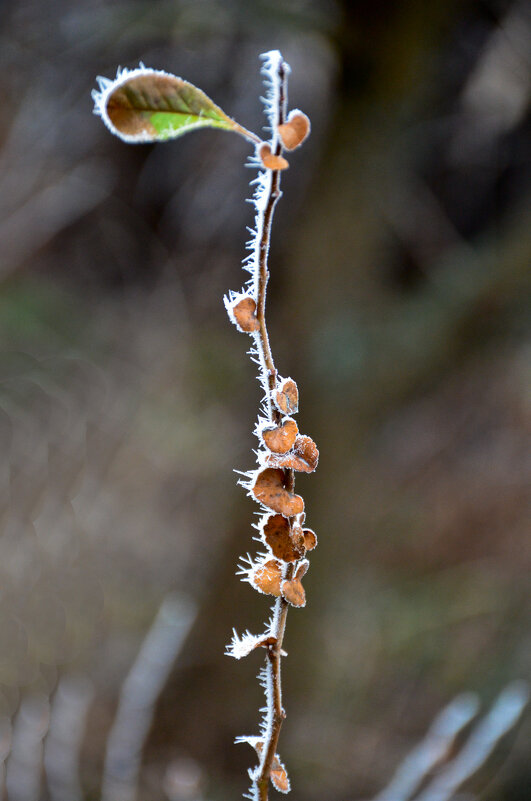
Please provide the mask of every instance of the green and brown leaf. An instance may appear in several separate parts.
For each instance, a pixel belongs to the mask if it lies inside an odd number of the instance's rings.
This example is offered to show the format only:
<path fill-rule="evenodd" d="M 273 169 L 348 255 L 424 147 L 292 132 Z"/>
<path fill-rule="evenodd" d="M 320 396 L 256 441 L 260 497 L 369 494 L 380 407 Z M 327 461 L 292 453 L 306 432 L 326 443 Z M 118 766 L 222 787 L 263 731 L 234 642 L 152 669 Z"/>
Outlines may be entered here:
<path fill-rule="evenodd" d="M 131 71 L 126 70 L 119 73 L 115 81 L 99 78 L 100 91 L 94 90 L 95 112 L 100 115 L 111 132 L 128 142 L 151 142 L 172 139 L 199 128 L 211 127 L 235 132 L 256 143 L 260 139 L 232 119 L 203 92 L 192 84 L 174 75 L 161 71 L 142 67 Z"/>

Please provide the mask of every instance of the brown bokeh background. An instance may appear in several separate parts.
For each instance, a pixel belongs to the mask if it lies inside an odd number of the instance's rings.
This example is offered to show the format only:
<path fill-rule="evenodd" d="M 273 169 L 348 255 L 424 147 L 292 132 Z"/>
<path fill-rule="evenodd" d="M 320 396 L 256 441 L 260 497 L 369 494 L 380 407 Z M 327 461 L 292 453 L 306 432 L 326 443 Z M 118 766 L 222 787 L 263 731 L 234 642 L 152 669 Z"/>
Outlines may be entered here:
<path fill-rule="evenodd" d="M 322 454 L 317 473 L 297 480 L 320 543 L 305 581 L 309 605 L 289 615 L 284 677 L 287 714 L 280 751 L 290 770 L 296 800 L 354 801 L 377 793 L 441 708 L 463 689 L 476 691 L 486 706 L 510 680 L 530 677 L 531 341 L 530 337 L 531 181 L 531 13 L 524 0 L 466 2 L 163 0 L 53 2 L 5 0 L 0 13 L 0 281 L 0 423 L 3 507 L 0 546 L 0 717 L 14 721 L 24 697 L 52 698 L 61 676 L 74 674 L 90 681 L 94 691 L 80 753 L 85 799 L 98 799 L 106 742 L 123 680 L 164 597 L 171 591 L 195 605 L 196 618 L 162 691 L 143 757 L 140 800 L 185 799 L 169 790 L 168 765 L 195 765 L 204 799 L 223 801 L 243 793 L 252 753 L 232 740 L 257 728 L 259 654 L 238 663 L 222 655 L 232 628 L 258 630 L 268 603 L 233 576 L 238 556 L 251 550 L 253 504 L 236 485 L 233 470 L 253 468 L 253 427 L 261 394 L 244 338 L 228 323 L 220 298 L 244 282 L 240 264 L 251 219 L 245 141 L 208 129 L 161 146 L 128 146 L 113 137 L 91 112 L 94 78 L 143 61 L 194 81 L 231 115 L 255 131 L 263 124 L 258 54 L 277 47 L 291 65 L 290 104 L 309 113 L 313 128 L 309 143 L 292 155 L 274 225 L 268 305 L 270 335 L 279 370 L 297 380 L 301 394 L 300 428 L 315 438 Z M 530 722 L 528 718 L 469 788 L 474 797 L 502 801 L 528 799 Z"/>

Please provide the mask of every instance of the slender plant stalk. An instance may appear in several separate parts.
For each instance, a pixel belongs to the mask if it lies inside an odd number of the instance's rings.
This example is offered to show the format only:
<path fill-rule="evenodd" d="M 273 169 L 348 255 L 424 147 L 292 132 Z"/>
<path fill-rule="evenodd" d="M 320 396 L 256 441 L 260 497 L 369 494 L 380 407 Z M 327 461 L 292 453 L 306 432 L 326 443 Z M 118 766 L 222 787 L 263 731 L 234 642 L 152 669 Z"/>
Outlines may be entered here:
<path fill-rule="evenodd" d="M 263 55 L 266 90 L 265 102 L 271 134 L 270 142 L 266 142 L 231 118 L 197 87 L 174 75 L 140 65 L 136 70 L 118 70 L 115 80 L 98 77 L 99 89 L 93 91 L 95 110 L 112 133 L 131 143 L 162 141 L 175 138 L 199 128 L 210 127 L 238 133 L 256 148 L 250 165 L 259 169 L 253 201 L 255 206 L 255 230 L 248 246 L 251 252 L 243 266 L 252 275 L 241 293 L 230 292 L 224 300 L 230 318 L 239 330 L 253 336 L 251 358 L 257 363 L 264 396 L 256 430 L 260 443 L 257 453 L 258 469 L 245 474 L 242 483 L 265 512 L 257 528 L 266 550 L 253 559 L 248 555 L 239 571 L 255 590 L 276 598 L 265 633 L 256 637 L 248 632 L 240 638 L 236 632 L 226 652 L 239 660 L 261 646 L 267 649 L 265 668 L 259 673 L 266 697 L 266 708 L 259 735 L 237 738 L 237 742 L 246 742 L 254 747 L 259 757 L 259 766 L 249 771 L 252 783 L 248 797 L 253 801 L 267 801 L 270 782 L 281 793 L 290 790 L 288 775 L 277 754 L 278 739 L 285 714 L 282 703 L 281 664 L 288 606 L 303 607 L 307 599 L 301 581 L 309 566 L 306 554 L 316 546 L 317 538 L 311 530 L 302 528 L 305 519 L 303 498 L 294 493 L 295 471 L 313 472 L 318 463 L 318 451 L 311 437 L 300 436 L 296 422 L 291 416 L 298 411 L 298 388 L 293 380 L 278 375 L 270 348 L 265 311 L 269 274 L 268 261 L 273 215 L 280 196 L 281 171 L 289 166 L 282 151 L 297 148 L 309 134 L 310 122 L 302 112 L 295 110 L 287 116 L 287 77 L 290 69 L 277 50 Z"/>
<path fill-rule="evenodd" d="M 266 317 L 266 299 L 269 276 L 268 262 L 273 215 L 281 194 L 281 168 L 261 171 L 257 180 L 258 187 L 254 199 L 256 211 L 254 239 L 249 243 L 252 251 L 247 268 L 252 273 L 248 294 L 234 294 L 225 300 L 229 314 L 240 329 L 253 334 L 254 347 L 250 354 L 260 367 L 260 379 L 264 390 L 263 417 L 259 418 L 257 433 L 261 441 L 258 453 L 259 470 L 245 475 L 249 479 L 244 484 L 268 513 L 258 526 L 260 538 L 268 547 L 268 553 L 261 554 L 256 562 L 248 557 L 249 567 L 242 567 L 241 572 L 256 590 L 277 596 L 267 631 L 260 638 L 247 634 L 240 640 L 236 634 L 227 652 L 238 659 L 260 645 L 267 648 L 265 666 L 260 676 L 266 697 L 266 707 L 259 737 L 243 737 L 236 740 L 247 742 L 255 747 L 260 758 L 258 767 L 250 772 L 252 783 L 248 797 L 254 801 L 267 801 L 270 783 L 283 792 L 289 791 L 289 779 L 277 753 L 278 740 L 285 715 L 282 698 L 281 666 L 288 608 L 290 604 L 302 607 L 305 603 L 304 591 L 297 578 L 297 570 L 307 570 L 306 548 L 303 544 L 302 511 L 276 506 L 274 500 L 255 492 L 261 476 L 268 473 L 268 466 L 281 467 L 281 489 L 294 498 L 295 474 L 293 467 L 297 444 L 301 440 L 310 442 L 314 450 L 314 464 L 296 468 L 309 472 L 316 468 L 318 453 L 310 437 L 294 438 L 287 457 L 279 457 L 268 449 L 261 436 L 264 430 L 280 431 L 286 423 L 298 430 L 290 414 L 297 411 L 298 391 L 292 379 L 281 379 L 276 369 L 270 345 Z M 282 164 L 283 141 L 278 128 L 286 124 L 288 66 L 278 52 L 266 54 L 265 73 L 269 81 L 266 105 L 271 131 L 270 151 Z M 254 299 L 256 328 L 246 327 L 234 312 L 236 308 L 250 298 Z M 284 550 L 276 548 L 266 534 L 268 525 L 280 525 L 284 527 Z M 293 405 L 278 400 L 286 381 L 293 386 L 297 399 Z M 293 598 L 288 591 L 296 582 L 302 596 Z M 272 576 L 262 576 L 272 570 Z"/>
<path fill-rule="evenodd" d="M 270 392 L 274 391 L 276 384 L 276 370 L 270 346 L 265 313 L 267 288 L 269 277 L 268 259 L 270 244 L 272 223 L 275 207 L 282 194 L 280 189 L 281 177 L 281 170 L 273 170 L 270 176 L 269 189 L 263 207 L 263 220 L 257 220 L 259 237 L 257 259 L 258 277 L 256 315 L 260 326 L 257 344 L 261 360 L 267 371 Z M 277 126 L 285 121 L 285 112 L 287 101 L 287 71 L 285 63 L 280 61 L 276 75 L 279 87 L 278 94 L 278 102 L 275 112 Z M 273 151 L 277 156 L 281 154 L 282 148 L 276 128 L 273 128 Z M 278 422 L 280 418 L 279 410 L 273 410 L 271 422 Z"/>
<path fill-rule="evenodd" d="M 267 669 L 270 673 L 273 692 L 268 700 L 272 707 L 268 712 L 272 723 L 268 739 L 264 744 L 264 755 L 259 775 L 256 781 L 260 801 L 267 801 L 271 772 L 281 729 L 285 714 L 282 702 L 281 664 L 283 643 L 289 604 L 281 595 L 275 602 L 273 617 L 274 625 L 270 633 L 276 642 L 268 647 L 267 660 Z M 259 272 L 257 310 L 256 314 L 260 327 L 257 342 L 261 357 L 267 369 L 269 387 L 271 394 L 276 388 L 276 380 L 277 374 L 270 346 L 265 312 L 267 287 L 269 277 L 268 258 L 270 245 L 272 221 L 275 207 L 282 194 L 280 189 L 281 171 L 276 170 L 271 173 L 270 189 L 265 206 L 262 227 L 262 234 L 259 245 Z M 287 68 L 284 62 L 280 59 L 277 72 L 278 88 L 278 104 L 276 109 L 277 125 L 285 122 L 287 99 Z M 276 128 L 273 129 L 274 145 L 273 151 L 277 156 L 281 154 L 282 147 Z M 271 423 L 279 423 L 281 417 L 280 412 L 270 406 Z M 294 488 L 294 470 L 288 470 L 288 485 L 291 492 Z M 293 565 L 288 565 L 285 578 L 290 579 L 293 573 Z"/>

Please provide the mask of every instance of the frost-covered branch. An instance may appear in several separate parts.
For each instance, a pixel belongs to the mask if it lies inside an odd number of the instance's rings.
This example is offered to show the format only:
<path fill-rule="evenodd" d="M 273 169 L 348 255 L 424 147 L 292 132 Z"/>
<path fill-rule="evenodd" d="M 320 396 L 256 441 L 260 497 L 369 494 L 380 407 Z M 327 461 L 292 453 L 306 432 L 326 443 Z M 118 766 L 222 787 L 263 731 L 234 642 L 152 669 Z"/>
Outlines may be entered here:
<path fill-rule="evenodd" d="M 224 300 L 230 318 L 241 332 L 249 333 L 254 338 L 250 356 L 257 363 L 264 397 L 255 433 L 259 437 L 258 468 L 244 475 L 241 482 L 265 513 L 258 527 L 259 537 L 266 550 L 255 559 L 248 557 L 238 572 L 258 591 L 276 598 L 266 633 L 257 637 L 249 633 L 240 638 L 235 632 L 227 653 L 239 659 L 260 646 L 267 649 L 266 664 L 260 676 L 266 695 L 266 706 L 259 737 L 243 738 L 257 750 L 259 765 L 250 772 L 252 783 L 249 797 L 255 801 L 267 801 L 269 782 L 282 792 L 289 791 L 289 779 L 275 751 L 284 715 L 281 686 L 281 667 L 282 649 L 288 606 L 305 606 L 305 593 L 301 580 L 310 565 L 305 554 L 316 546 L 317 540 L 313 531 L 304 528 L 304 501 L 294 490 L 294 471 L 311 472 L 317 467 L 318 451 L 310 437 L 300 435 L 293 415 L 298 411 L 298 390 L 294 380 L 278 376 L 270 347 L 265 315 L 267 286 L 269 277 L 268 260 L 273 213 L 280 196 L 281 171 L 289 166 L 282 152 L 294 150 L 306 139 L 310 130 L 310 120 L 298 109 L 287 114 L 287 77 L 290 69 L 277 50 L 264 54 L 265 110 L 269 125 L 270 141 L 266 142 L 231 118 L 201 90 L 177 76 L 141 65 L 133 70 L 119 70 L 114 80 L 98 78 L 99 89 L 93 91 L 94 109 L 111 132 L 130 143 L 164 141 L 206 127 L 235 132 L 255 147 L 249 165 L 259 170 L 254 186 L 255 228 L 248 246 L 250 252 L 243 264 L 251 276 L 241 293 L 230 292 Z M 115 762 L 121 766 L 123 762 L 117 735 L 111 734 L 107 763 L 109 777 Z M 128 719 L 121 707 L 113 731 L 120 722 L 127 722 L 122 728 L 130 734 Z M 133 779 L 138 766 L 135 761 L 131 768 Z"/>
<path fill-rule="evenodd" d="M 248 245 L 251 254 L 244 260 L 244 268 L 252 274 L 243 291 L 225 296 L 225 304 L 230 317 L 240 331 L 251 334 L 253 341 L 250 356 L 259 367 L 259 379 L 265 395 L 255 432 L 259 440 L 258 469 L 243 475 L 241 482 L 265 513 L 257 526 L 260 542 L 267 548 L 254 559 L 247 555 L 238 572 L 256 591 L 276 597 L 271 617 L 262 636 L 248 633 L 240 637 L 235 633 L 226 653 L 239 659 L 260 647 L 266 648 L 266 663 L 258 676 L 265 692 L 266 704 L 258 736 L 242 736 L 236 742 L 248 742 L 256 751 L 260 763 L 249 772 L 252 784 L 247 797 L 253 801 L 267 801 L 270 781 L 279 792 L 289 792 L 290 785 L 287 773 L 277 754 L 278 739 L 285 714 L 282 701 L 281 664 L 288 606 L 305 606 L 305 593 L 301 581 L 309 566 L 306 553 L 314 548 L 317 541 L 313 531 L 304 528 L 304 500 L 294 492 L 295 471 L 312 472 L 317 465 L 318 451 L 312 439 L 299 435 L 297 424 L 291 416 L 298 411 L 298 389 L 293 379 L 278 376 L 271 351 L 266 320 L 266 297 L 269 274 L 268 260 L 273 213 L 280 196 L 281 170 L 288 166 L 282 155 L 284 149 L 295 149 L 309 134 L 309 119 L 298 110 L 286 117 L 288 67 L 278 50 L 265 54 L 264 74 L 266 87 L 265 107 L 272 141 L 258 149 L 252 164 L 260 169 L 254 182 L 255 229 Z"/>

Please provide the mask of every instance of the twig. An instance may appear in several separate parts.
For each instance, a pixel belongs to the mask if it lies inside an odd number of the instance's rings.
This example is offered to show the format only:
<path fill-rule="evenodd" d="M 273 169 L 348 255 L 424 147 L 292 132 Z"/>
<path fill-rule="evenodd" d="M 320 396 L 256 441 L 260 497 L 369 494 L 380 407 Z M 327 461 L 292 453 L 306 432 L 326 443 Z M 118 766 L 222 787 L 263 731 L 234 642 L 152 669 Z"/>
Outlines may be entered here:
<path fill-rule="evenodd" d="M 268 260 L 273 214 L 280 196 L 281 171 L 288 165 L 282 155 L 284 147 L 292 149 L 302 142 L 309 130 L 309 120 L 297 110 L 286 117 L 288 67 L 277 50 L 267 54 L 264 70 L 268 91 L 265 101 L 272 136 L 269 144 L 265 144 L 268 160 L 262 158 L 263 147 L 258 149 L 252 164 L 260 169 L 253 201 L 256 209 L 254 237 L 249 244 L 251 252 L 243 264 L 252 275 L 243 293 L 230 293 L 225 302 L 230 317 L 240 330 L 252 334 L 254 346 L 250 355 L 260 368 L 259 376 L 264 392 L 262 412 L 256 431 L 261 445 L 257 453 L 259 469 L 245 474 L 247 480 L 241 482 L 266 513 L 257 527 L 262 541 L 269 549 L 254 561 L 250 556 L 245 559 L 251 567 L 242 566 L 240 572 L 254 589 L 276 597 L 267 631 L 258 638 L 248 633 L 241 638 L 235 633 L 227 654 L 239 659 L 258 647 L 267 647 L 266 663 L 259 676 L 266 696 L 266 706 L 259 737 L 240 737 L 236 742 L 249 742 L 259 755 L 259 766 L 250 772 L 252 784 L 248 797 L 254 801 L 267 801 L 270 780 L 282 793 L 289 790 L 288 775 L 277 754 L 278 739 L 285 714 L 282 701 L 281 664 L 288 606 L 305 606 L 305 595 L 300 580 L 307 568 L 306 552 L 315 546 L 316 538 L 312 531 L 302 529 L 304 504 L 301 497 L 294 494 L 295 470 L 312 472 L 317 464 L 318 452 L 311 438 L 298 436 L 298 428 L 290 415 L 298 410 L 298 390 L 293 379 L 281 379 L 276 369 L 269 342 L 265 311 L 269 275 Z M 285 138 L 286 130 L 294 137 L 293 114 L 305 132 L 288 144 Z M 282 439 L 289 429 L 290 433 L 282 444 L 275 437 Z M 302 455 L 297 449 L 310 449 Z M 273 437 L 267 440 L 266 431 Z"/>
<path fill-rule="evenodd" d="M 309 566 L 305 553 L 315 547 L 317 539 L 313 531 L 304 528 L 304 500 L 294 493 L 294 471 L 314 472 L 318 461 L 318 451 L 311 437 L 301 436 L 291 415 L 298 411 L 298 388 L 293 380 L 278 376 L 270 348 L 265 313 L 271 228 L 274 211 L 280 196 L 280 171 L 290 166 L 281 152 L 297 148 L 310 133 L 310 120 L 300 110 L 294 110 L 286 117 L 288 67 L 277 50 L 263 55 L 266 90 L 265 102 L 271 134 L 270 143 L 265 142 L 231 119 L 200 90 L 177 76 L 141 65 L 135 70 L 119 70 L 114 81 L 99 76 L 99 89 L 93 91 L 95 110 L 112 132 L 128 142 L 158 141 L 179 136 L 198 127 L 215 127 L 240 133 L 256 147 L 250 166 L 259 168 L 254 196 L 256 229 L 248 246 L 251 252 L 243 264 L 251 276 L 243 293 L 229 293 L 224 300 L 230 318 L 241 331 L 252 335 L 254 344 L 250 356 L 260 367 L 259 377 L 264 391 L 263 405 L 256 432 L 259 439 L 258 470 L 243 474 L 247 479 L 241 482 L 266 513 L 259 524 L 260 538 L 268 550 L 255 561 L 248 555 L 239 571 L 255 590 L 277 598 L 267 632 L 257 637 L 247 633 L 242 639 L 235 633 L 227 653 L 239 659 L 259 647 L 267 647 L 266 665 L 260 677 L 265 689 L 267 703 L 260 736 L 239 738 L 254 746 L 260 758 L 259 766 L 251 772 L 251 801 L 267 801 L 269 780 L 282 792 L 289 791 L 289 780 L 275 750 L 285 713 L 282 704 L 281 661 L 288 603 L 296 607 L 305 606 L 305 594 L 301 581 Z M 165 108 L 164 119 L 160 119 L 160 108 Z"/>
<path fill-rule="evenodd" d="M 102 801 L 135 801 L 142 751 L 152 721 L 155 704 L 167 679 L 169 672 L 195 618 L 195 606 L 185 598 L 168 595 L 163 602 L 132 666 L 122 686 L 117 713 L 107 743 L 102 789 Z"/>
<path fill-rule="evenodd" d="M 7 761 L 7 769 L 6 782 L 8 798 L 12 801 L 28 801 L 39 797 L 41 790 L 41 779 L 43 748 L 43 741 L 48 731 L 50 706 L 48 697 L 43 694 L 35 694 L 22 700 L 13 728 L 11 751 Z"/>
<path fill-rule="evenodd" d="M 80 754 L 88 710 L 93 697 L 93 685 L 86 677 L 64 676 L 60 680 L 54 696 L 51 708 L 50 725 L 44 748 L 44 762 L 49 793 L 51 801 L 82 801 L 83 797 L 79 774 Z"/>
<path fill-rule="evenodd" d="M 473 693 L 463 693 L 455 698 L 438 714 L 422 742 L 414 748 L 399 766 L 388 786 L 375 797 L 372 801 L 409 801 L 417 791 L 424 780 L 447 756 L 454 743 L 457 736 L 473 719 L 477 715 L 479 707 L 479 701 Z"/>
<path fill-rule="evenodd" d="M 0 801 L 4 801 L 5 795 L 5 778 L 6 771 L 5 766 L 5 762 L 9 755 L 11 748 L 12 728 L 10 719 L 6 716 L 1 716 L 0 719 Z"/>
<path fill-rule="evenodd" d="M 450 801 L 461 786 L 483 766 L 502 737 L 514 728 L 528 703 L 530 694 L 528 685 L 522 681 L 515 681 L 507 686 L 500 694 L 486 716 L 476 727 L 460 752 L 441 772 L 418 797 L 416 801 Z"/>
<path fill-rule="evenodd" d="M 272 722 L 268 739 L 264 741 L 263 754 L 259 777 L 256 781 L 260 801 L 267 801 L 270 777 L 281 728 L 285 715 L 282 702 L 281 667 L 281 655 L 288 609 L 288 603 L 281 596 L 275 602 L 271 635 L 276 641 L 268 650 L 266 668 L 270 676 L 273 696 L 268 701 L 273 705 L 268 714 Z M 257 306 L 256 314 L 260 327 L 255 340 L 260 359 L 265 367 L 270 394 L 276 389 L 277 375 L 270 346 L 265 313 L 267 286 L 269 277 L 268 260 L 272 221 L 275 207 L 282 194 L 280 189 L 281 171 L 276 170 L 269 173 L 269 190 L 266 196 L 262 222 L 260 231 L 257 227 L 258 251 L 257 255 L 258 269 Z M 287 98 L 287 67 L 280 57 L 277 68 L 273 75 L 278 82 L 278 102 L 274 110 L 275 118 L 272 127 L 272 142 L 271 149 L 276 155 L 280 155 L 282 148 L 278 133 L 278 125 L 285 121 Z M 269 401 L 268 408 L 270 423 L 280 422 L 280 414 Z M 292 492 L 294 485 L 294 473 L 291 469 L 288 473 L 288 481 Z M 285 578 L 291 578 L 294 569 L 289 564 Z"/>
<path fill-rule="evenodd" d="M 264 188 L 264 192 L 261 199 L 261 207 L 257 216 L 256 247 L 255 260 L 257 264 L 256 299 L 257 304 L 256 315 L 260 328 L 255 340 L 260 359 L 263 365 L 264 373 L 268 376 L 269 390 L 274 391 L 276 384 L 276 371 L 269 341 L 265 313 L 267 286 L 269 277 L 268 258 L 270 245 L 272 221 L 275 207 L 282 194 L 280 189 L 281 177 L 281 170 L 276 170 L 265 173 L 265 177 L 268 183 Z M 272 75 L 278 82 L 278 91 L 274 93 L 278 99 L 274 113 L 271 148 L 275 155 L 280 155 L 282 148 L 278 132 L 278 125 L 284 122 L 286 113 L 287 95 L 287 66 L 280 58 L 277 69 Z M 271 422 L 279 421 L 280 416 L 277 410 L 273 411 L 270 402 L 268 409 Z"/>

